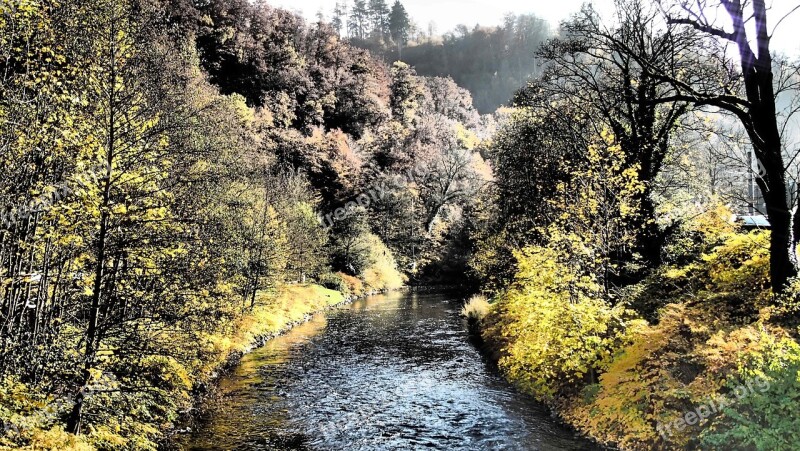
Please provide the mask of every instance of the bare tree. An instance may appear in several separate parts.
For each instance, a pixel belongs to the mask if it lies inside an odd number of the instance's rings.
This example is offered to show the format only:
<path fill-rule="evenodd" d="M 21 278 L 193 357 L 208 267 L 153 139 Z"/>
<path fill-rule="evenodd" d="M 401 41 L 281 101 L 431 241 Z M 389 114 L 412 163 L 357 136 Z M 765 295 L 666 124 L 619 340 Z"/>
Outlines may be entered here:
<path fill-rule="evenodd" d="M 661 262 L 661 251 L 666 238 L 655 221 L 654 183 L 670 150 L 673 137 L 680 125 L 680 118 L 689 110 L 689 103 L 681 99 L 672 98 L 672 86 L 651 72 L 650 67 L 671 66 L 675 54 L 684 50 L 678 46 L 686 43 L 674 40 L 668 31 L 660 26 L 659 11 L 646 5 L 643 0 L 616 0 L 617 17 L 611 27 L 604 23 L 591 7 L 587 6 L 576 17 L 562 25 L 563 37 L 552 41 L 543 47 L 540 54 L 547 63 L 542 79 L 528 89 L 535 104 L 560 109 L 564 102 L 572 106 L 565 112 L 563 121 L 576 124 L 584 122 L 575 120 L 574 111 L 582 112 L 594 128 L 590 131 L 599 137 L 609 128 L 626 155 L 625 168 L 636 168 L 645 189 L 636 198 L 641 211 L 637 218 L 639 232 L 636 237 L 635 250 L 649 267 L 657 267 Z"/>
<path fill-rule="evenodd" d="M 417 181 L 420 187 L 420 193 L 425 206 L 426 213 L 424 226 L 427 233 L 431 233 L 436 220 L 444 207 L 463 199 L 473 196 L 481 186 L 482 181 L 473 168 L 473 160 L 475 156 L 471 151 L 457 148 L 450 148 L 435 157 L 422 171 L 421 177 Z"/>
<path fill-rule="evenodd" d="M 798 274 L 797 239 L 795 235 L 794 217 L 797 207 L 787 172 L 797 155 L 787 157 L 784 139 L 785 129 L 781 125 L 781 116 L 776 105 L 776 100 L 780 94 L 798 88 L 797 77 L 780 75 L 775 70 L 776 61 L 770 48 L 771 34 L 765 0 L 659 0 L 675 40 L 685 42 L 687 38 L 693 41 L 693 57 L 709 62 L 708 67 L 686 65 L 656 66 L 640 56 L 636 48 L 625 48 L 627 52 L 639 61 L 660 80 L 669 84 L 674 90 L 674 95 L 658 99 L 659 102 L 689 101 L 692 105 L 712 107 L 731 113 L 739 119 L 749 138 L 762 174 L 756 181 L 763 195 L 772 229 L 771 248 L 771 273 L 773 292 L 782 292 L 790 280 Z M 714 11 L 722 7 L 730 20 L 729 24 L 721 23 Z M 677 32 L 687 28 L 697 33 L 695 38 Z M 708 78 L 709 69 L 717 69 L 719 76 Z M 728 56 L 731 45 L 739 60 Z M 688 56 L 675 54 L 676 62 Z M 749 21 L 753 21 L 754 34 L 749 30 Z"/>

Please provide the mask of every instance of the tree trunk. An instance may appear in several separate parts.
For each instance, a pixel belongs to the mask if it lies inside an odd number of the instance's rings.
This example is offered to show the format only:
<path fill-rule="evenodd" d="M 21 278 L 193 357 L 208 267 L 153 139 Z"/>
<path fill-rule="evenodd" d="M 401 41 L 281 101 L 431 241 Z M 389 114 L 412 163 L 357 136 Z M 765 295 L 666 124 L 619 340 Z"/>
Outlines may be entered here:
<path fill-rule="evenodd" d="M 640 200 L 640 214 L 642 219 L 641 232 L 637 234 L 637 251 L 641 256 L 648 268 L 658 268 L 662 263 L 662 252 L 664 245 L 664 237 L 656 221 L 656 209 L 653 201 L 651 197 L 652 191 L 648 186 L 653 182 L 647 181 L 648 188 L 642 193 Z"/>
<path fill-rule="evenodd" d="M 759 61 L 745 76 L 748 97 L 752 104 L 749 112 L 753 126 L 749 134 L 757 157 L 763 167 L 765 175 L 758 180 L 766 205 L 768 218 L 771 225 L 770 266 L 772 291 L 777 294 L 782 293 L 788 285 L 791 279 L 798 276 L 798 268 L 797 245 L 794 232 L 794 220 L 787 182 L 781 137 L 777 122 L 777 114 L 770 58 L 765 57 L 765 61 Z"/>
<path fill-rule="evenodd" d="M 788 191 L 785 181 L 785 177 L 777 177 L 773 175 L 768 181 L 759 183 L 763 194 L 771 227 L 770 258 L 770 265 L 771 285 L 774 293 L 782 293 L 789 284 L 792 279 L 798 276 L 797 241 L 795 231 L 794 213 L 789 209 L 788 196 Z M 771 170 L 767 169 L 768 173 L 774 174 Z"/>
<path fill-rule="evenodd" d="M 91 301 L 89 323 L 87 327 L 86 342 L 84 353 L 84 367 L 82 371 L 80 384 L 70 416 L 67 423 L 67 431 L 74 434 L 79 434 L 82 422 L 82 412 L 87 388 L 91 380 L 91 371 L 97 351 L 98 327 L 98 322 L 100 307 L 102 283 L 104 275 L 104 269 L 108 216 L 107 209 L 104 208 L 101 221 L 97 247 L 98 252 Z"/>
<path fill-rule="evenodd" d="M 108 135 L 107 140 L 106 164 L 108 171 L 103 180 L 103 192 L 100 206 L 100 215 L 99 228 L 95 246 L 96 256 L 93 285 L 89 315 L 89 320 L 86 331 L 86 345 L 84 351 L 84 365 L 79 386 L 71 413 L 67 421 L 67 431 L 76 435 L 80 433 L 82 422 L 82 415 L 88 386 L 91 381 L 91 371 L 94 367 L 100 339 L 98 325 L 101 308 L 103 281 L 105 274 L 105 268 L 110 218 L 112 171 L 115 155 L 117 134 L 116 125 L 116 115 L 117 49 L 115 45 L 116 33 L 116 19 L 112 17 L 109 33 L 110 53 L 109 67 L 110 71 L 108 82 L 109 88 L 107 128 Z"/>

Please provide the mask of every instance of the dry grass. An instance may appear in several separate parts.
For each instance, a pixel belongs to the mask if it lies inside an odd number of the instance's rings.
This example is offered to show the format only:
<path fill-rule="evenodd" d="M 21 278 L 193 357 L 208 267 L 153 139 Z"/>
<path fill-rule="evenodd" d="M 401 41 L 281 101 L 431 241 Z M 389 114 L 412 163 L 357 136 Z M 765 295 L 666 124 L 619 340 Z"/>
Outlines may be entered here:
<path fill-rule="evenodd" d="M 462 316 L 463 316 L 470 320 L 479 321 L 483 319 L 489 312 L 491 305 L 486 297 L 482 295 L 475 295 L 469 299 L 462 309 Z"/>

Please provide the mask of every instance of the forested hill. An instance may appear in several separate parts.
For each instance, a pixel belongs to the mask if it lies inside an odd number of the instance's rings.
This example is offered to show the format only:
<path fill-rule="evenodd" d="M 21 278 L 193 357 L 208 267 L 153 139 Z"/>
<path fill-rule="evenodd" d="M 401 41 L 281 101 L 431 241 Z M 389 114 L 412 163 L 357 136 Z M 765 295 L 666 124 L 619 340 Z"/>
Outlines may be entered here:
<path fill-rule="evenodd" d="M 64 0 L 4 1 L 0 1 L 0 244 L 0 425 L 0 447 L 28 446 L 37 449 L 153 449 L 197 393 L 229 355 L 248 349 L 259 335 L 273 334 L 312 311 L 348 296 L 384 290 L 463 268 L 469 255 L 463 248 L 478 193 L 492 175 L 477 149 L 486 125 L 473 106 L 469 93 L 447 78 L 420 78 L 407 64 L 388 65 L 343 41 L 329 24 L 309 24 L 293 13 L 248 0 Z"/>
<path fill-rule="evenodd" d="M 502 105 L 509 105 L 514 93 L 530 79 L 541 72 L 534 52 L 554 34 L 548 22 L 534 15 L 509 15 L 501 25 L 487 27 L 477 25 L 472 28 L 462 25 L 442 36 L 427 35 L 419 33 L 405 46 L 398 46 L 396 42 L 389 43 L 385 40 L 375 38 L 380 35 L 372 32 L 368 38 L 351 37 L 350 41 L 353 45 L 368 49 L 388 61 L 401 60 L 413 66 L 421 76 L 452 77 L 456 83 L 471 92 L 477 109 L 483 114 L 491 114 Z"/>

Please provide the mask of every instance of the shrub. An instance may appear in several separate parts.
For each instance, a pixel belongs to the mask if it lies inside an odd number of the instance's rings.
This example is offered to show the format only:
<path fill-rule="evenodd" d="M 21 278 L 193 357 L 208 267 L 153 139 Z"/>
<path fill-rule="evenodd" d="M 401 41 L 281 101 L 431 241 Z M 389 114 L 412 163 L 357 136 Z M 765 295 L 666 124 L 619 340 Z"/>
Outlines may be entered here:
<path fill-rule="evenodd" d="M 405 281 L 403 276 L 397 268 L 397 263 L 391 251 L 375 234 L 367 234 L 366 239 L 370 252 L 370 263 L 363 273 L 363 279 L 366 286 L 373 290 L 379 291 L 397 289 L 403 286 Z"/>
<path fill-rule="evenodd" d="M 350 288 L 347 282 L 343 278 L 341 273 L 323 273 L 319 278 L 319 284 L 328 289 L 338 291 L 346 295 L 350 295 Z"/>
<path fill-rule="evenodd" d="M 356 277 L 351 276 L 344 273 L 337 273 L 347 285 L 349 290 L 349 294 L 356 296 L 362 296 L 364 293 L 364 285 L 362 281 Z"/>
<path fill-rule="evenodd" d="M 732 393 L 735 388 L 756 385 L 754 389 L 724 409 L 702 436 L 702 444 L 709 449 L 795 450 L 800 442 L 800 416 L 796 415 L 800 407 L 800 344 L 788 338 L 779 339 L 772 335 L 764 333 L 761 338 L 764 345 L 760 351 L 751 351 L 743 355 L 739 363 L 739 369 L 727 384 Z"/>
<path fill-rule="evenodd" d="M 485 296 L 481 295 L 477 295 L 471 297 L 463 307 L 461 314 L 469 320 L 477 322 L 481 320 L 488 315 L 491 305 Z"/>
<path fill-rule="evenodd" d="M 507 292 L 500 296 L 493 310 L 496 314 L 486 333 L 489 339 L 497 337 L 504 341 L 500 366 L 514 382 L 541 400 L 551 401 L 562 389 L 596 379 L 596 375 L 608 367 L 614 354 L 629 341 L 627 320 L 633 313 L 621 306 L 613 306 L 604 300 L 601 288 L 592 277 L 575 273 L 557 262 L 556 251 L 533 246 L 517 253 L 519 268 L 515 282 Z"/>
<path fill-rule="evenodd" d="M 731 220 L 733 213 L 728 207 L 719 204 L 711 208 L 694 206 L 691 202 L 685 202 L 680 206 L 670 203 L 664 206 L 669 209 L 664 215 L 672 218 L 673 224 L 667 227 L 670 232 L 669 238 L 663 251 L 664 260 L 669 264 L 685 265 L 695 260 L 704 253 L 721 244 L 736 232 L 736 226 Z M 707 208 L 699 212 L 699 208 Z"/>
<path fill-rule="evenodd" d="M 743 291 L 749 293 L 760 293 L 769 296 L 770 278 L 769 274 L 770 236 L 768 232 L 755 231 L 748 234 L 736 234 L 712 252 L 703 256 L 706 278 L 706 288 L 719 292 Z"/>
<path fill-rule="evenodd" d="M 638 330 L 629 346 L 618 352 L 600 380 L 599 387 L 584 391 L 582 398 L 573 399 L 570 407 L 560 412 L 569 422 L 603 443 L 615 445 L 622 449 L 770 449 L 788 449 L 778 438 L 797 443 L 798 437 L 787 431 L 800 430 L 791 413 L 798 408 L 798 345 L 786 336 L 788 332 L 760 319 L 755 304 L 771 297 L 767 282 L 769 233 L 730 234 L 725 242 L 684 266 L 666 268 L 626 294 L 636 297 L 639 305 L 660 305 L 656 323 Z M 731 391 L 749 382 L 758 388 L 756 376 L 762 376 L 772 385 L 769 391 L 755 394 L 732 404 L 723 413 L 677 429 L 674 425 L 678 419 L 720 397 L 737 398 Z"/>

